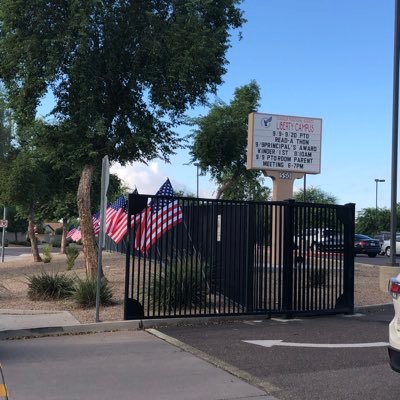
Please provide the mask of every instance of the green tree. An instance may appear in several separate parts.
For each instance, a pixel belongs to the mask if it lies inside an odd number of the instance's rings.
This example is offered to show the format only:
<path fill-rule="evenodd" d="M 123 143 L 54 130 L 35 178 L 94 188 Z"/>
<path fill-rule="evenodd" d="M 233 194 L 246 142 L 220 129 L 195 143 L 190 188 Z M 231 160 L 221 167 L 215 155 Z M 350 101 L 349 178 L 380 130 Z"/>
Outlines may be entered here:
<path fill-rule="evenodd" d="M 4 87 L 0 85 L 0 157 L 5 157 L 8 153 L 11 148 L 12 132 L 12 126 L 11 113 L 6 100 L 6 93 Z"/>
<path fill-rule="evenodd" d="M 377 211 L 376 208 L 366 208 L 361 211 L 360 215 L 356 218 L 356 224 L 355 228 L 357 233 L 361 233 L 369 236 L 373 236 L 382 231 L 390 231 L 390 221 L 391 219 L 390 210 L 386 208 L 379 208 Z M 399 220 L 399 204 L 397 214 Z"/>
<path fill-rule="evenodd" d="M 81 0 L 75 1 L 61 0 L 1 0 L 0 5 L 0 74 L 10 94 L 10 103 L 20 124 L 28 124 L 34 119 L 40 99 L 49 89 L 53 92 L 56 103 L 52 113 L 59 125 L 47 142 L 54 144 L 48 150 L 57 162 L 72 164 L 81 170 L 77 194 L 77 201 L 83 240 L 87 272 L 94 276 L 98 267 L 93 232 L 91 228 L 91 209 L 90 188 L 94 170 L 100 167 L 102 158 L 107 154 L 111 162 L 145 161 L 157 157 L 166 159 L 178 147 L 178 139 L 172 128 L 180 120 L 188 106 L 205 102 L 207 93 L 215 90 L 225 72 L 226 54 L 232 29 L 240 27 L 243 22 L 242 14 L 237 6 L 240 0 L 207 0 L 187 1 Z"/>
<path fill-rule="evenodd" d="M 32 153 L 24 149 L 15 152 L 17 153 L 6 160 L 0 168 L 0 184 L 2 188 L 0 195 L 0 202 L 6 205 L 12 205 L 16 206 L 19 215 L 25 215 L 28 221 L 28 234 L 31 244 L 32 252 L 34 261 L 41 261 L 35 236 L 34 228 L 36 221 L 36 212 L 39 206 L 47 196 L 47 191 L 50 186 L 50 182 L 47 179 L 41 160 Z"/>
<path fill-rule="evenodd" d="M 257 82 L 253 81 L 248 84 L 235 89 L 233 100 L 228 104 L 219 101 L 213 105 L 207 115 L 194 119 L 190 122 L 198 127 L 193 131 L 193 144 L 191 148 L 192 162 L 197 161 L 202 172 L 209 172 L 211 176 L 216 182 L 218 187 L 216 198 L 267 200 L 270 193 L 269 189 L 263 187 L 263 179 L 261 171 L 246 170 L 247 146 L 247 132 L 248 114 L 257 110 L 260 99 L 260 90 Z"/>
<path fill-rule="evenodd" d="M 321 189 L 317 187 L 310 186 L 306 188 L 306 193 L 305 202 L 325 204 L 337 204 L 337 200 L 336 196 Z M 293 197 L 296 201 L 303 202 L 304 200 L 304 190 L 300 189 L 295 192 Z"/>
<path fill-rule="evenodd" d="M 8 224 L 7 231 L 15 234 L 15 242 L 18 242 L 18 238 L 17 234 L 20 233 L 25 233 L 27 230 L 27 221 L 26 216 L 20 216 L 17 211 L 16 207 L 12 206 L 11 207 L 7 207 L 7 216 Z M 3 206 L 0 207 L 3 208 Z"/>

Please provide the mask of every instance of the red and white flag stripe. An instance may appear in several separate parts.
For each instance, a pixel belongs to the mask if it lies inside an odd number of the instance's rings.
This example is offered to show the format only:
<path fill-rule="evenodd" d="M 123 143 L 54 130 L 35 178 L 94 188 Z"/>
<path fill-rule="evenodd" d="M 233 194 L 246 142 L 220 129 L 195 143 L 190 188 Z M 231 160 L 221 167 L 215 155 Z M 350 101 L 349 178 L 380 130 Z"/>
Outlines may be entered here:
<path fill-rule="evenodd" d="M 143 252 L 147 252 L 151 245 L 168 230 L 182 221 L 182 211 L 177 199 L 173 201 L 160 212 L 152 213 L 148 213 L 147 218 L 142 223 L 138 232 L 136 239 L 140 239 L 135 241 L 136 248 Z"/>

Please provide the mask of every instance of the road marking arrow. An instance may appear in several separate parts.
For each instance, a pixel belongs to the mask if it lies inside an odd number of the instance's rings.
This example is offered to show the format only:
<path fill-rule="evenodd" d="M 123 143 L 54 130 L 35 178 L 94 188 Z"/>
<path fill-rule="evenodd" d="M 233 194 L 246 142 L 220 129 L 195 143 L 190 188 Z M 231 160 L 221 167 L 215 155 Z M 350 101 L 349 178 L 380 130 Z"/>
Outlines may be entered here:
<path fill-rule="evenodd" d="M 301 343 L 285 342 L 282 340 L 244 340 L 243 342 L 257 345 L 265 347 L 281 346 L 292 347 L 322 348 L 353 348 L 376 347 L 384 347 L 390 344 L 386 342 L 359 343 L 350 343 L 338 344 L 326 343 L 322 344 L 316 343 Z"/>

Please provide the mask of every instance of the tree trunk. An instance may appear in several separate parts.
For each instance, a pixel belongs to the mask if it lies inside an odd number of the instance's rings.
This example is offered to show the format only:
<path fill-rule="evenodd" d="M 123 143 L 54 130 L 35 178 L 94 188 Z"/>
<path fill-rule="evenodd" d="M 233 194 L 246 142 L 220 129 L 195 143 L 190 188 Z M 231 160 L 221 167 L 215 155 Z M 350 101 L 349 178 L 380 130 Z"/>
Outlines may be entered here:
<path fill-rule="evenodd" d="M 62 219 L 62 232 L 61 241 L 60 252 L 61 254 L 65 254 L 66 243 L 67 227 L 67 223 L 65 219 Z"/>
<path fill-rule="evenodd" d="M 219 186 L 217 190 L 216 199 L 220 199 L 222 195 L 234 182 L 234 180 L 235 178 L 230 179 L 232 180 L 226 181 L 223 184 Z"/>
<path fill-rule="evenodd" d="M 77 199 L 78 211 L 80 219 L 80 224 L 83 246 L 83 250 L 85 259 L 86 271 L 88 277 L 95 279 L 97 274 L 97 255 L 94 232 L 93 233 L 90 198 L 90 190 L 94 169 L 94 165 L 85 165 L 82 171 L 77 194 Z"/>
<path fill-rule="evenodd" d="M 39 253 L 37 242 L 34 230 L 34 225 L 33 214 L 31 211 L 28 216 L 28 236 L 30 240 L 31 244 L 31 249 L 34 261 L 37 262 L 41 262 L 42 260 Z"/>

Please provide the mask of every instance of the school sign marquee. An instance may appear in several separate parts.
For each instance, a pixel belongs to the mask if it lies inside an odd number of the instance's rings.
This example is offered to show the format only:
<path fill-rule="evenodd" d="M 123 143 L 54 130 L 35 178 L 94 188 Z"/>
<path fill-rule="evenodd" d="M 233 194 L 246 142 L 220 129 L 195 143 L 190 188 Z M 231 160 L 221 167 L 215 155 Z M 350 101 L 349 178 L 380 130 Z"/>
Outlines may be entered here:
<path fill-rule="evenodd" d="M 311 174 L 320 174 L 321 147 L 322 119 L 259 113 L 249 113 L 248 136 L 247 169 L 255 169 L 296 172 Z"/>

